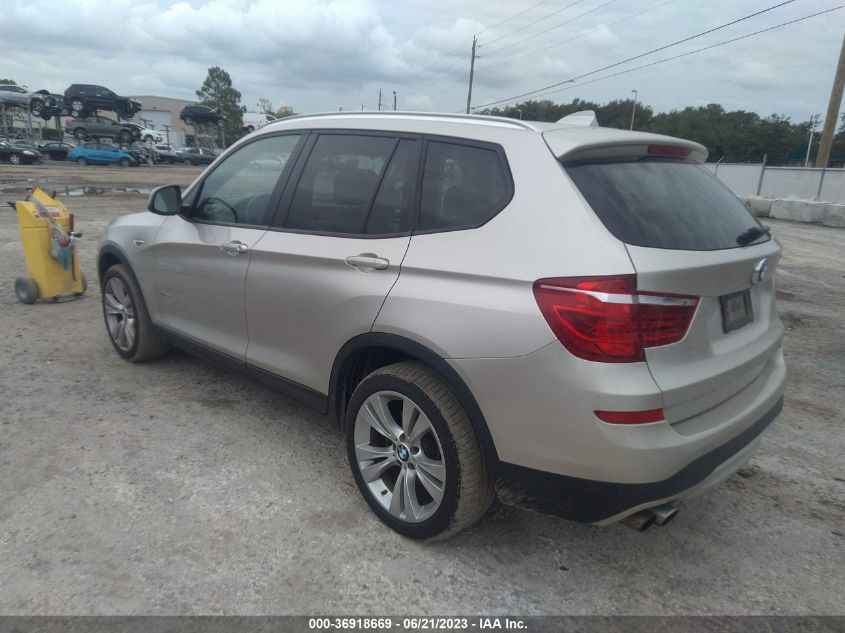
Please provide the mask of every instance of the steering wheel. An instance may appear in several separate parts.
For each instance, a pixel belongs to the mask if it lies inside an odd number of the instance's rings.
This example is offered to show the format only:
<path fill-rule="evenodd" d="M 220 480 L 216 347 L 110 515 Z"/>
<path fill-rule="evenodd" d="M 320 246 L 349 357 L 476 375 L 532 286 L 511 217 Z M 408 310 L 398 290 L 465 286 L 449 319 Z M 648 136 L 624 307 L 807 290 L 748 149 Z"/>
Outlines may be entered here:
<path fill-rule="evenodd" d="M 221 217 L 217 217 L 220 211 L 231 214 L 232 218 L 232 223 L 238 223 L 238 216 L 236 211 L 233 207 L 223 200 L 217 197 L 210 197 L 203 200 L 201 209 L 204 215 L 211 220 L 226 221 Z"/>

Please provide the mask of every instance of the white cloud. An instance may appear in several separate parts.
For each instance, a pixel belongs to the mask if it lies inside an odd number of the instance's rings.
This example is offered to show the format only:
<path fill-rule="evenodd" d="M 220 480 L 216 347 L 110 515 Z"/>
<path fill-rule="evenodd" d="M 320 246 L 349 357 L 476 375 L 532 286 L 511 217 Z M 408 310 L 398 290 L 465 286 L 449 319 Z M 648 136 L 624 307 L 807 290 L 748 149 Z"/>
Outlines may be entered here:
<path fill-rule="evenodd" d="M 751 90 L 768 90 L 776 88 L 780 85 L 781 81 L 773 68 L 767 63 L 751 60 L 742 62 L 728 73 L 728 77 L 737 85 L 743 88 Z"/>
<path fill-rule="evenodd" d="M 543 30 L 586 11 L 586 4 L 544 21 L 565 0 L 553 0 L 491 30 L 487 29 L 525 9 L 505 0 L 428 0 L 416 3 L 385 0 L 171 0 L 3 0 L 3 75 L 31 87 L 61 92 L 71 83 L 99 83 L 125 94 L 158 94 L 192 99 L 211 65 L 226 69 L 250 109 L 261 95 L 277 103 L 290 102 L 297 111 L 335 110 L 338 106 L 375 108 L 379 89 L 398 92 L 400 107 L 452 110 L 465 103 L 470 42 L 474 32 L 480 35 L 474 104 L 516 95 L 590 71 L 728 21 L 751 11 L 734 6 L 730 16 L 705 4 L 676 1 L 639 17 L 627 18 L 644 7 L 618 2 L 541 35 Z M 632 88 L 640 89 L 648 104 L 666 110 L 698 102 L 742 103 L 761 114 L 793 107 L 821 111 L 826 103 L 840 42 L 836 29 L 822 28 L 831 21 L 820 18 L 668 63 L 562 92 L 550 98 L 566 101 L 574 97 L 599 101 L 628 97 Z M 647 62 L 749 32 L 758 27 L 749 22 L 643 59 Z M 810 11 L 796 3 L 774 11 L 768 24 L 794 19 Z M 782 42 L 811 41 L 813 46 L 797 49 Z M 786 114 L 805 119 L 808 113 L 789 110 Z M 496 47 L 514 44 L 494 55 Z"/>

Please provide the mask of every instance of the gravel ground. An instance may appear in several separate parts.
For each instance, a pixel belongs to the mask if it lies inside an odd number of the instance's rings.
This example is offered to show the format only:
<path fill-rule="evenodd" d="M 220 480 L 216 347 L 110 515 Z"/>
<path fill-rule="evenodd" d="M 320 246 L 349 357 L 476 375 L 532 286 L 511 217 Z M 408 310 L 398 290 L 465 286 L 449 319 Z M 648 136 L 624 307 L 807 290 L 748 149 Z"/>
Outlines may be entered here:
<path fill-rule="evenodd" d="M 24 270 L 16 220 L 8 208 L 0 214 L 0 497 L 0 614 L 395 614 L 410 613 L 633 614 L 845 614 L 845 417 L 845 230 L 773 220 L 769 223 L 786 250 L 779 276 L 779 308 L 787 329 L 785 344 L 789 373 L 785 409 L 749 465 L 714 493 L 687 503 L 671 525 L 640 534 L 621 526 L 596 528 L 498 506 L 479 525 L 444 543 L 418 545 L 383 528 L 359 496 L 346 463 L 342 437 L 329 422 L 260 385 L 177 352 L 143 366 L 125 363 L 111 350 L 100 315 L 95 270 L 95 248 L 106 224 L 117 215 L 145 207 L 145 198 L 137 194 L 104 194 L 65 198 L 84 234 L 79 255 L 92 288 L 83 300 L 26 306 L 15 301 L 11 281 Z M 194 179 L 199 168 L 79 168 L 49 165 L 26 168 L 0 167 L 0 197 L 14 199 L 2 183 L 25 185 L 36 179 L 49 187 L 139 188 Z"/>

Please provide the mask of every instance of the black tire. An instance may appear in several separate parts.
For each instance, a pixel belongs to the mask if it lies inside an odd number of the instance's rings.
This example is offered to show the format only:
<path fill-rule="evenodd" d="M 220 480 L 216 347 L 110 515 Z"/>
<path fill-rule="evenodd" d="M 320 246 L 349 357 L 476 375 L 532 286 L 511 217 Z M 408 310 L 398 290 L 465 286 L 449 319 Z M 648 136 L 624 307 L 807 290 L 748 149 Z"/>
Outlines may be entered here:
<path fill-rule="evenodd" d="M 122 158 L 118 161 L 118 165 L 122 167 L 129 167 L 130 165 L 130 160 L 126 158 Z"/>
<path fill-rule="evenodd" d="M 31 113 L 35 116 L 40 116 L 43 111 L 45 106 L 44 102 L 40 99 L 36 98 L 30 102 L 30 109 Z"/>
<path fill-rule="evenodd" d="M 35 281 L 30 278 L 17 278 L 14 283 L 15 294 L 20 302 L 26 304 L 32 304 L 38 299 L 39 293 L 38 287 Z"/>
<path fill-rule="evenodd" d="M 88 163 L 87 159 L 83 157 L 79 157 L 75 161 L 77 165 L 85 167 Z"/>
<path fill-rule="evenodd" d="M 195 125 L 195 120 L 190 117 L 185 117 L 183 120 L 183 121 L 186 125 L 191 126 Z"/>
<path fill-rule="evenodd" d="M 133 139 L 132 133 L 126 130 L 124 130 L 119 133 L 118 138 L 120 143 L 128 145 L 132 143 Z"/>
<path fill-rule="evenodd" d="M 82 141 L 85 139 L 86 135 L 86 130 L 83 128 L 78 128 L 74 129 L 73 134 L 74 138 L 78 140 L 78 141 Z"/>
<path fill-rule="evenodd" d="M 254 126 L 250 125 L 246 127 L 247 134 L 248 133 L 250 133 L 254 131 Z"/>
<path fill-rule="evenodd" d="M 358 488 L 372 510 L 381 520 L 398 533 L 409 538 L 434 540 L 448 537 L 470 526 L 485 514 L 496 496 L 487 469 L 480 444 L 469 419 L 458 398 L 441 378 L 422 363 L 409 361 L 383 367 L 371 373 L 358 384 L 351 397 L 345 420 L 348 459 Z M 394 392 L 411 399 L 428 418 L 439 439 L 446 471 L 446 478 L 442 502 L 431 517 L 420 523 L 407 522 L 391 515 L 377 500 L 364 481 L 356 458 L 354 430 L 356 417 L 369 396 L 380 391 Z"/>
<path fill-rule="evenodd" d="M 103 277 L 101 295 L 101 301 L 107 333 L 115 351 L 123 358 L 132 362 L 142 362 L 160 357 L 168 352 L 170 348 L 166 343 L 157 336 L 154 330 L 141 292 L 132 273 L 125 264 L 118 264 L 109 268 Z M 132 346 L 127 350 L 121 349 L 109 333 L 105 300 L 106 290 L 109 280 L 114 277 L 118 278 L 126 289 L 131 303 L 135 310 L 135 337 Z"/>
<path fill-rule="evenodd" d="M 14 165 L 18 165 L 22 164 L 23 160 L 21 155 L 16 153 L 13 153 L 9 155 L 9 162 Z"/>

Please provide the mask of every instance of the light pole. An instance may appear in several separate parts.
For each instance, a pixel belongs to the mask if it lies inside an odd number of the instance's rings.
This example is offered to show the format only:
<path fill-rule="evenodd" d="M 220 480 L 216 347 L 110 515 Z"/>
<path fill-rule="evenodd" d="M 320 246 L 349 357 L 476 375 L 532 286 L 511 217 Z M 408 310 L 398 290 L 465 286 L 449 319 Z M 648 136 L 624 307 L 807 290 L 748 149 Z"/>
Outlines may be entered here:
<path fill-rule="evenodd" d="M 634 120 L 636 111 L 638 95 L 638 91 L 635 89 L 631 91 L 634 95 L 634 99 L 631 118 L 630 126 L 629 130 L 633 130 L 634 124 Z"/>
<path fill-rule="evenodd" d="M 811 149 L 812 142 L 815 128 L 818 123 L 818 119 L 822 114 L 816 114 L 811 117 L 810 122 L 810 133 L 804 167 L 808 167 Z"/>

